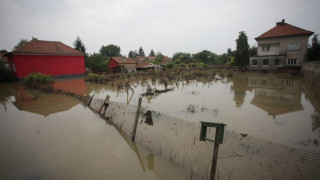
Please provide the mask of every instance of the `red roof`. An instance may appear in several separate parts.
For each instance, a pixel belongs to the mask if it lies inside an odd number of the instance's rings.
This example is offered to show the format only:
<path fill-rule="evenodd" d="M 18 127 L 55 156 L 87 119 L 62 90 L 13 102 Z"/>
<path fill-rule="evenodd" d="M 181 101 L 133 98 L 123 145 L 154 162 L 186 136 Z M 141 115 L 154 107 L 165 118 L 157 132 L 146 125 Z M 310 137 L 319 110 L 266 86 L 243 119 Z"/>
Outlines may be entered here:
<path fill-rule="evenodd" d="M 151 60 L 155 60 L 155 56 L 149 56 L 144 59 Z"/>
<path fill-rule="evenodd" d="M 143 56 L 139 56 L 135 59 L 138 61 L 140 61 L 140 62 L 145 60 L 145 57 Z"/>
<path fill-rule="evenodd" d="M 110 58 L 114 60 L 119 64 L 136 64 L 137 63 L 134 59 L 130 58 L 116 57 L 115 57 Z"/>
<path fill-rule="evenodd" d="M 257 37 L 255 39 L 271 38 L 276 37 L 288 36 L 303 35 L 307 35 L 309 36 L 313 34 L 313 32 L 306 30 L 300 28 L 286 23 L 285 23 L 283 19 L 282 22 L 278 22 L 276 26 L 268 31 Z"/>
<path fill-rule="evenodd" d="M 149 62 L 138 62 L 137 67 L 138 68 L 148 68 L 155 67 L 155 65 L 153 63 Z"/>
<path fill-rule="evenodd" d="M 72 48 L 60 42 L 56 41 L 48 41 L 38 40 L 35 38 L 34 37 L 31 41 L 17 49 L 12 52 L 14 54 L 43 54 L 62 55 L 83 55 L 85 54 Z"/>

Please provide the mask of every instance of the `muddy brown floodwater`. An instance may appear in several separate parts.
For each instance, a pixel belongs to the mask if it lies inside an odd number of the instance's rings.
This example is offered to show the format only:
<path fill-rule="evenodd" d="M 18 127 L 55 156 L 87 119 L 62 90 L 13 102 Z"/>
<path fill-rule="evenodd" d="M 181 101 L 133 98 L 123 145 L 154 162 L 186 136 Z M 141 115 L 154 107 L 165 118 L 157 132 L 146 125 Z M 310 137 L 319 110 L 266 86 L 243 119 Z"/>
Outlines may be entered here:
<path fill-rule="evenodd" d="M 125 139 L 123 134 L 106 121 L 76 100 L 70 97 L 52 94 L 45 94 L 33 91 L 24 90 L 22 87 L 15 83 L 1 84 L 0 93 L 0 179 L 114 179 L 186 179 L 183 175 L 183 171 L 169 162 L 165 161 L 160 157 L 138 146 L 131 147 Z"/>
<path fill-rule="evenodd" d="M 320 97 L 318 93 L 320 89 L 313 86 L 305 82 L 299 77 L 293 77 L 287 74 L 259 73 L 234 73 L 233 78 L 222 78 L 218 77 L 218 80 L 207 82 L 202 82 L 193 80 L 178 82 L 172 82 L 166 87 L 174 90 L 153 96 L 144 96 L 142 107 L 160 112 L 192 122 L 207 121 L 225 123 L 228 129 L 244 134 L 297 148 L 320 151 L 320 146 L 313 143 L 315 140 L 319 140 L 320 132 Z M 87 82 L 88 93 L 98 98 L 104 99 L 109 94 L 112 100 L 137 105 L 138 101 L 139 95 L 146 92 L 149 84 L 152 89 L 162 90 L 166 88 L 157 81 L 147 80 L 133 80 L 129 83 L 134 90 L 134 94 L 131 90 L 118 89 L 116 84 L 98 84 Z"/>

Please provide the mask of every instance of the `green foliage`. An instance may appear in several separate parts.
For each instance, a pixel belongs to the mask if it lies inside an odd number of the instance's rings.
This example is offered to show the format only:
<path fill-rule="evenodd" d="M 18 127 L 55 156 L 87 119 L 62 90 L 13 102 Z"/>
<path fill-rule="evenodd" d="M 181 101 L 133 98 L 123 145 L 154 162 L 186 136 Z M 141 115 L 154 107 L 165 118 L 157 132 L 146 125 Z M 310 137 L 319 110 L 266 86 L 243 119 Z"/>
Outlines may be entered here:
<path fill-rule="evenodd" d="M 139 52 L 139 56 L 141 56 L 145 57 L 145 55 L 144 51 L 140 45 Z"/>
<path fill-rule="evenodd" d="M 90 69 L 94 72 L 108 71 L 108 64 L 110 59 L 98 53 L 95 53 L 87 57 L 85 63 L 86 67 Z"/>
<path fill-rule="evenodd" d="M 100 51 L 100 54 L 106 57 L 119 57 L 121 56 L 120 51 L 121 51 L 119 46 L 118 46 L 111 44 L 110 45 L 104 46 L 101 47 L 99 53 Z"/>
<path fill-rule="evenodd" d="M 237 67 L 242 67 L 249 64 L 249 51 L 248 38 L 245 32 L 244 31 L 240 31 L 242 32 L 239 32 L 239 36 L 237 40 L 236 39 L 236 44 L 235 61 L 235 65 L 239 66 Z"/>
<path fill-rule="evenodd" d="M 1 51 L 0 49 L 0 54 L 6 54 L 7 52 L 7 50 L 3 49 Z"/>
<path fill-rule="evenodd" d="M 153 50 L 152 48 L 149 54 L 149 56 L 150 56 L 154 57 L 155 55 L 154 51 Z"/>
<path fill-rule="evenodd" d="M 313 38 L 312 37 L 312 42 L 311 46 L 308 47 L 308 61 L 320 61 L 320 44 L 318 40 L 318 34 L 315 34 Z"/>
<path fill-rule="evenodd" d="M 171 69 L 175 67 L 175 63 L 171 62 L 170 62 L 166 64 L 166 68 Z"/>
<path fill-rule="evenodd" d="M 177 64 L 187 64 L 193 62 L 192 58 L 190 53 L 188 53 L 178 52 L 174 54 L 172 58 L 172 61 L 176 63 Z"/>
<path fill-rule="evenodd" d="M 37 73 L 31 72 L 23 81 L 24 85 L 30 88 L 38 89 L 43 90 L 44 90 L 48 91 L 53 90 L 54 79 L 49 75 L 47 75 L 40 73 L 35 74 Z"/>
<path fill-rule="evenodd" d="M 249 57 L 252 57 L 257 55 L 257 47 L 255 46 L 251 47 L 249 49 Z"/>
<path fill-rule="evenodd" d="M 213 52 L 206 50 L 204 50 L 198 53 L 194 54 L 193 55 L 193 61 L 196 62 L 202 62 L 206 64 L 214 64 L 215 59 L 214 56 L 218 56 L 216 54 L 212 53 Z"/>
<path fill-rule="evenodd" d="M 7 81 L 12 79 L 10 70 L 5 66 L 9 66 L 8 64 L 0 60 L 0 82 Z"/>
<path fill-rule="evenodd" d="M 13 50 L 15 50 L 21 47 L 27 43 L 30 42 L 26 39 L 21 39 L 16 46 L 14 46 Z"/>
<path fill-rule="evenodd" d="M 163 62 L 163 60 L 164 56 L 160 53 L 159 52 L 155 58 L 156 63 L 159 64 L 162 62 Z"/>
<path fill-rule="evenodd" d="M 75 49 L 81 52 L 86 53 L 86 48 L 79 36 L 77 36 L 77 37 L 73 44 L 74 48 Z"/>
<path fill-rule="evenodd" d="M 130 58 L 136 59 L 139 55 L 139 54 L 136 50 L 134 51 L 130 51 L 128 55 L 129 59 Z"/>

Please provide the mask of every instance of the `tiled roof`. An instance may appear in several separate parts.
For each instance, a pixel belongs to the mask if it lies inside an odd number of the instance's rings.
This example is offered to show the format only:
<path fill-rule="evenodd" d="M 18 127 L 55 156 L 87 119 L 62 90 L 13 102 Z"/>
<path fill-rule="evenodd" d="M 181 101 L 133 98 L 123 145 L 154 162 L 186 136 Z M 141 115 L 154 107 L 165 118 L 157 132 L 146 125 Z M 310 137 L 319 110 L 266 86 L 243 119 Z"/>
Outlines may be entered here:
<path fill-rule="evenodd" d="M 276 26 L 268 31 L 257 37 L 255 39 L 271 38 L 276 37 L 288 36 L 301 35 L 309 35 L 309 36 L 313 34 L 313 32 L 306 30 L 300 28 L 286 23 L 285 24 L 284 19 L 282 22 L 278 22 Z"/>
<path fill-rule="evenodd" d="M 114 60 L 119 64 L 136 64 L 137 63 L 134 59 L 130 58 L 116 57 L 115 57 L 110 58 Z"/>
<path fill-rule="evenodd" d="M 139 56 L 135 59 L 138 61 L 144 61 L 145 59 L 145 57 L 143 56 Z"/>
<path fill-rule="evenodd" d="M 17 49 L 12 52 L 14 54 L 42 54 L 61 55 L 83 55 L 85 54 L 72 48 L 60 42 L 56 41 L 49 41 L 37 40 L 36 38 L 32 38 L 34 39 Z"/>
<path fill-rule="evenodd" d="M 138 68 L 148 68 L 155 67 L 155 65 L 153 63 L 149 62 L 138 62 L 137 67 Z"/>
<path fill-rule="evenodd" d="M 151 60 L 155 60 L 155 56 L 149 56 L 144 59 Z"/>

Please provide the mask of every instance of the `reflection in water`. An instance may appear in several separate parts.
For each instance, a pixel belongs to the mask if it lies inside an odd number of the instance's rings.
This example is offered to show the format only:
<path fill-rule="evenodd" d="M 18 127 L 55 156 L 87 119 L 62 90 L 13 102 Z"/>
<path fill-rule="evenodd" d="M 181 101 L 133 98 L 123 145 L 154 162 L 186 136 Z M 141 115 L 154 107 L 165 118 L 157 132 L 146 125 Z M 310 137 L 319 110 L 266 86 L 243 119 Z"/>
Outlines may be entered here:
<path fill-rule="evenodd" d="M 233 86 L 232 84 L 230 88 L 233 92 L 234 90 L 234 100 L 236 104 L 236 107 L 241 107 L 244 101 L 246 95 L 246 91 L 248 87 L 248 77 L 246 73 L 243 73 L 238 75 L 233 78 Z"/>
<path fill-rule="evenodd" d="M 291 79 L 279 78 L 272 76 L 257 75 L 249 77 L 249 83 L 248 87 L 253 88 L 254 90 L 254 97 L 250 103 L 254 105 L 266 112 L 274 118 L 278 115 L 294 112 L 298 111 L 303 109 L 301 102 L 301 91 L 300 87 L 299 80 Z"/>
<path fill-rule="evenodd" d="M 73 98 L 65 96 L 53 95 L 49 94 L 41 93 L 33 91 L 23 89 L 22 85 L 18 84 L 14 87 L 15 93 L 15 102 L 12 103 L 21 111 L 25 111 L 46 116 L 59 112 L 71 110 L 70 109 L 75 106 L 80 103 L 79 102 Z"/>
<path fill-rule="evenodd" d="M 76 77 L 74 78 L 68 78 L 56 79 L 55 81 L 54 88 L 58 89 L 62 89 L 68 91 L 81 95 L 88 95 L 88 93 L 87 86 L 83 77 Z"/>

